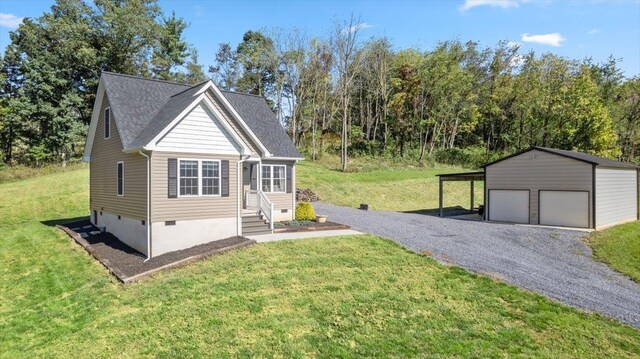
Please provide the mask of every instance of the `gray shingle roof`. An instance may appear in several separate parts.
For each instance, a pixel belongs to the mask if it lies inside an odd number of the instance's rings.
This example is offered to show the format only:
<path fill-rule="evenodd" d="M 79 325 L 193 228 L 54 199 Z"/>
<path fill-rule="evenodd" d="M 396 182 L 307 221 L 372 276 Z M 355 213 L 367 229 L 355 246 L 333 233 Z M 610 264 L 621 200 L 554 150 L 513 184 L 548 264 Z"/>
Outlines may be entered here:
<path fill-rule="evenodd" d="M 298 151 L 288 136 L 263 97 L 258 96 L 227 91 L 222 91 L 223 94 L 247 125 L 255 134 L 269 151 L 276 157 L 289 157 L 302 158 L 302 156 Z"/>
<path fill-rule="evenodd" d="M 207 82 L 192 86 L 170 82 L 107 72 L 102 72 L 102 79 L 110 104 L 111 110 L 123 144 L 123 148 L 136 148 L 147 144 L 192 102 L 194 94 L 198 92 Z M 226 91 L 221 92 L 251 130 L 265 147 L 276 157 L 285 157 L 302 158 L 271 110 L 263 97 Z"/>
<path fill-rule="evenodd" d="M 486 167 L 494 164 L 533 150 L 537 150 L 558 155 L 561 156 L 596 165 L 606 167 L 629 168 L 639 168 L 639 166 L 633 163 L 622 162 L 592 155 L 585 153 L 537 146 L 532 146 L 532 147 L 483 165 L 480 167 Z"/>

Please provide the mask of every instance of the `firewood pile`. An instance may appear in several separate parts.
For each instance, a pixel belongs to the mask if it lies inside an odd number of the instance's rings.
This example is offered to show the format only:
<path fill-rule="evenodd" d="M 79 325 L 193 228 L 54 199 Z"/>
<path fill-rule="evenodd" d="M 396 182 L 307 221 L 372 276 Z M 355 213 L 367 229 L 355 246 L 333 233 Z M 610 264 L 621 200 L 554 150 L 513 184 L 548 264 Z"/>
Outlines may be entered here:
<path fill-rule="evenodd" d="M 320 199 L 318 195 L 311 190 L 309 189 L 302 189 L 298 188 L 297 190 L 296 188 L 296 200 L 299 201 L 305 201 L 312 202 L 317 201 Z"/>

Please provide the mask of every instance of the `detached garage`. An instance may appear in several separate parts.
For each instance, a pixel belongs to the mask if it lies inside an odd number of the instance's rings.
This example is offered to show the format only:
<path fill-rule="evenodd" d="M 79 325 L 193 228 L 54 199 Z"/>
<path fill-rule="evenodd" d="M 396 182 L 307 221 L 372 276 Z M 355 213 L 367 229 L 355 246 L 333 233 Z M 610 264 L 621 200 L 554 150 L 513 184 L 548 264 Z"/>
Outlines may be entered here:
<path fill-rule="evenodd" d="M 577 152 L 540 147 L 533 147 L 491 163 L 484 165 L 485 193 L 485 219 L 492 221 L 589 228 L 602 228 L 638 219 L 639 214 L 638 203 L 638 165 L 621 162 Z"/>

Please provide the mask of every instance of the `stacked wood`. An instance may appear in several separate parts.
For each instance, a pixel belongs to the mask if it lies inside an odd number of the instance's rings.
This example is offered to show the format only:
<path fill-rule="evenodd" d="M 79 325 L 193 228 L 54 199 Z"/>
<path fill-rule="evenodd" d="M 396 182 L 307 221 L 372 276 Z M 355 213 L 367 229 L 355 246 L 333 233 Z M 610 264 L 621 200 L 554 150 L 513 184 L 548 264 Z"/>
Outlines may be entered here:
<path fill-rule="evenodd" d="M 319 196 L 310 189 L 299 188 L 297 189 L 296 190 L 296 200 L 299 201 L 303 201 L 314 202 L 320 200 Z"/>

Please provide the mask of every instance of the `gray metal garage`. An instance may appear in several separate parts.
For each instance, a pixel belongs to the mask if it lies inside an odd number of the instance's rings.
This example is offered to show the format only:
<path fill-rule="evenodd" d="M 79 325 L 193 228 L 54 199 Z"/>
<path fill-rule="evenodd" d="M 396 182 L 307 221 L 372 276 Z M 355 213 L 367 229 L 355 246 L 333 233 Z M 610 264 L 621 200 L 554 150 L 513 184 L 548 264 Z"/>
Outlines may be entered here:
<path fill-rule="evenodd" d="M 603 158 L 584 153 L 540 147 L 533 147 L 483 166 L 485 176 L 485 207 L 484 218 L 493 221 L 590 228 L 597 229 L 639 219 L 638 179 L 639 174 L 637 165 Z"/>

